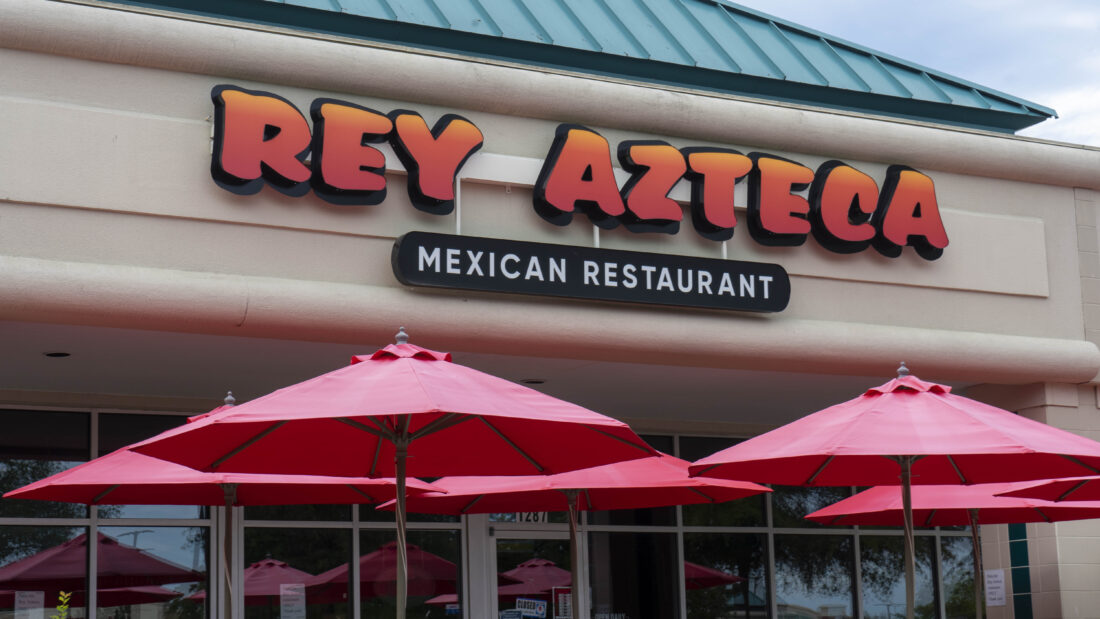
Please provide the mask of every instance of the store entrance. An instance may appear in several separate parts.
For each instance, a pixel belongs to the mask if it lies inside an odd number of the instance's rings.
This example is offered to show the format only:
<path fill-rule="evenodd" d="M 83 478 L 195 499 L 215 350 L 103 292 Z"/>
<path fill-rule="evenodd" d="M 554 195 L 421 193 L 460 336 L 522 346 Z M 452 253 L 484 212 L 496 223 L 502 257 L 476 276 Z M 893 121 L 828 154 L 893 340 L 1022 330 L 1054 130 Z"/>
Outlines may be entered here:
<path fill-rule="evenodd" d="M 570 569 L 571 561 L 569 533 L 557 523 L 551 523 L 545 514 L 533 515 L 542 522 L 514 522 L 524 514 L 493 515 L 508 518 L 511 522 L 495 521 L 490 524 L 493 549 L 492 559 L 497 576 L 492 597 L 496 617 L 500 619 L 519 619 L 523 617 L 544 617 L 548 619 L 568 619 L 572 617 L 571 605 L 574 599 Z"/>

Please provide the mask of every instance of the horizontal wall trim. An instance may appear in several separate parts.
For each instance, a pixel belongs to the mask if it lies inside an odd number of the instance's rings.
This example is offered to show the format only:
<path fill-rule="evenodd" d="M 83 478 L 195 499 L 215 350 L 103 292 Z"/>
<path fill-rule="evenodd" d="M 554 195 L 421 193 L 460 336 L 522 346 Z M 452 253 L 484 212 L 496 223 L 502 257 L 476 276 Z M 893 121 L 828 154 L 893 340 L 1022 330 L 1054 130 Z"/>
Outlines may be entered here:
<path fill-rule="evenodd" d="M 492 353 L 627 362 L 651 361 L 672 365 L 833 374 L 874 375 L 904 359 L 928 379 L 995 383 L 1088 382 L 1100 372 L 1100 349 L 1087 341 L 796 319 L 781 316 L 731 318 L 728 313 L 640 308 L 625 305 L 427 292 L 413 289 L 319 282 L 0 256 L 0 320 L 24 321 L 328 342 L 381 340 L 391 336 L 394 324 L 407 325 L 444 348 Z"/>
<path fill-rule="evenodd" d="M 247 80 L 541 118 L 730 143 L 750 144 L 763 148 L 795 149 L 804 153 L 890 163 L 901 161 L 918 168 L 1100 190 L 1100 149 L 796 106 L 514 65 L 509 63 L 451 57 L 367 44 L 186 19 L 175 19 L 121 9 L 46 0 L 0 0 L 0 22 L 6 25 L 1 45 L 9 48 Z"/>

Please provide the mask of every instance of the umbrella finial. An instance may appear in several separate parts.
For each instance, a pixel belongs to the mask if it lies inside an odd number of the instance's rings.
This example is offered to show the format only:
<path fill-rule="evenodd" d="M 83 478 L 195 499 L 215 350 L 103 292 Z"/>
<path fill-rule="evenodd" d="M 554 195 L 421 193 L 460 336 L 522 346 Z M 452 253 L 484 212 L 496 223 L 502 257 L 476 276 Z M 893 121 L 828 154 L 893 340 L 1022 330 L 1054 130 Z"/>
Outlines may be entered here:
<path fill-rule="evenodd" d="M 395 337 L 396 344 L 401 345 L 408 343 L 409 337 L 405 330 L 405 327 L 401 326 L 403 327 L 399 327 L 399 330 Z"/>
<path fill-rule="evenodd" d="M 898 378 L 906 377 L 910 375 L 910 370 L 906 365 L 904 361 L 902 361 L 898 369 L 897 368 Z"/>
<path fill-rule="evenodd" d="M 227 391 L 227 395 L 223 401 L 225 406 L 235 406 L 236 400 L 231 391 Z"/>

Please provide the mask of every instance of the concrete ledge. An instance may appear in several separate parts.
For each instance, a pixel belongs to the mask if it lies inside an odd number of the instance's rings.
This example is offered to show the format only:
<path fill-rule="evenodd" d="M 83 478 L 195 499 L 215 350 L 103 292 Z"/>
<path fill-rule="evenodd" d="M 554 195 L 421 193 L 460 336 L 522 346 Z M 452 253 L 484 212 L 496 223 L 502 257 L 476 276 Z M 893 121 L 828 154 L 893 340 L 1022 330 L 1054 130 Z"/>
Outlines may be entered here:
<path fill-rule="evenodd" d="M 125 266 L 52 261 L 0 256 L 0 320 L 25 321 L 329 342 L 382 340 L 391 337 L 394 324 L 406 325 L 445 348 L 508 354 L 705 367 L 878 376 L 904 359 L 926 379 L 990 383 L 1087 382 L 1100 371 L 1100 351 L 1092 342 L 1017 336 L 792 319 L 780 315 L 740 316 L 735 320 L 715 320 L 716 312 L 653 308 L 504 295 L 495 296 L 491 303 L 472 301 L 461 293 L 424 291 L 417 289 L 216 274 Z"/>

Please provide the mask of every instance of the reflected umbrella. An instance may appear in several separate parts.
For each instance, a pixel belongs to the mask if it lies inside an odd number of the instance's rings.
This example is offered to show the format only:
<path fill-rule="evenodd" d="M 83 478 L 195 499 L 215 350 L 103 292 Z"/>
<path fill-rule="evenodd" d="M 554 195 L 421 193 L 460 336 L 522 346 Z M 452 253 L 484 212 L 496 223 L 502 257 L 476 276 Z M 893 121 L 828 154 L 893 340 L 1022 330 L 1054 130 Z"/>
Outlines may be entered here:
<path fill-rule="evenodd" d="M 410 596 L 431 596 L 456 593 L 457 567 L 454 563 L 411 544 L 406 545 L 407 591 Z M 359 558 L 360 590 L 363 599 L 385 596 L 394 596 L 397 584 L 397 546 L 395 542 L 391 542 Z M 307 599 L 311 601 L 339 601 L 347 595 L 349 578 L 349 564 L 344 564 L 309 579 L 306 583 Z"/>
<path fill-rule="evenodd" d="M 297 584 L 304 585 L 313 575 L 290 566 L 286 563 L 268 557 L 245 568 L 242 574 L 242 588 L 244 592 L 244 599 L 247 606 L 269 605 L 277 603 L 280 597 L 282 584 Z M 206 599 L 206 591 L 199 591 L 187 598 L 199 601 Z"/>

